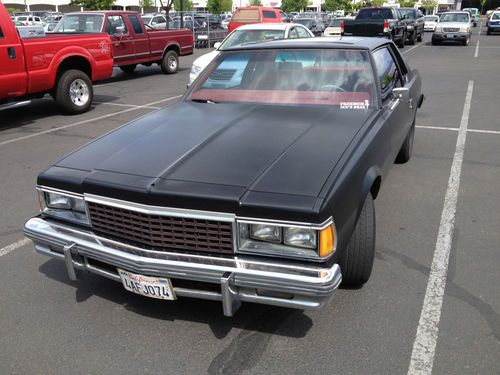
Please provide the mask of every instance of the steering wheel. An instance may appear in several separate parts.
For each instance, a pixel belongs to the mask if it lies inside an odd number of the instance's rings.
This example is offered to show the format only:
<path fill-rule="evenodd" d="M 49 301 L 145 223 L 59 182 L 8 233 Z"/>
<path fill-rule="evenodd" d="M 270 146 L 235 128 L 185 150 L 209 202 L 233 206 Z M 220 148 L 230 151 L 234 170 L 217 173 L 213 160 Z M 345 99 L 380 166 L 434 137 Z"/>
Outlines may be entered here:
<path fill-rule="evenodd" d="M 345 92 L 347 91 L 343 88 L 339 86 L 332 84 L 325 84 L 320 87 L 320 91 L 324 91 L 341 92 Z"/>

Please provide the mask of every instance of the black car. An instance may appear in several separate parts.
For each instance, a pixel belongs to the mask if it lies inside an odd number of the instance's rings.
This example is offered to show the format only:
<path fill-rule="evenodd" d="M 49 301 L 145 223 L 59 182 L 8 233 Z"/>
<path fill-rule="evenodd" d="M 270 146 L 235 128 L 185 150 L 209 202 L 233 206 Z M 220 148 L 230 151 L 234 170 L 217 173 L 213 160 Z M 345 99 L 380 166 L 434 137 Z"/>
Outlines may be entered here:
<path fill-rule="evenodd" d="M 315 309 L 325 305 L 341 282 L 347 285 L 362 286 L 370 278 L 375 252 L 375 200 L 393 162 L 404 163 L 411 158 L 417 109 L 423 101 L 419 73 L 407 65 L 391 41 L 375 38 L 312 38 L 279 40 L 241 45 L 220 52 L 189 89 L 181 102 L 148 115 L 91 142 L 59 160 L 39 175 L 37 185 L 42 213 L 25 224 L 24 233 L 33 241 L 38 252 L 64 261 L 69 277 L 75 281 L 80 271 L 95 273 L 122 283 L 126 290 L 149 297 L 170 300 L 181 296 L 221 301 L 225 315 L 231 316 L 244 301 L 302 309 Z"/>
<path fill-rule="evenodd" d="M 418 9 L 412 8 L 399 8 L 399 12 L 404 16 L 403 22 L 406 26 L 406 30 L 407 40 L 410 45 L 414 45 L 416 41 L 421 42 L 424 34 L 424 16 L 422 12 Z"/>
<path fill-rule="evenodd" d="M 325 29 L 325 25 L 319 20 L 315 18 L 298 18 L 293 22 L 301 24 L 308 28 L 315 36 L 321 36 L 323 33 Z"/>

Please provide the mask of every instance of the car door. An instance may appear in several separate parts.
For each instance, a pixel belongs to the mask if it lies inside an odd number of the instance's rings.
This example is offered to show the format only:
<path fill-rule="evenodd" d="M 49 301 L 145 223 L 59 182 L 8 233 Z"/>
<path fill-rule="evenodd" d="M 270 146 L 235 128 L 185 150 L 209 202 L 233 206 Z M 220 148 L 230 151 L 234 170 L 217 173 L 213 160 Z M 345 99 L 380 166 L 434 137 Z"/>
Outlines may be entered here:
<path fill-rule="evenodd" d="M 400 67 L 398 61 L 395 57 L 395 53 L 400 53 L 393 49 L 391 45 L 386 45 L 373 52 L 373 56 L 381 89 L 382 111 L 387 123 L 392 158 L 392 162 L 400 148 L 408 132 L 413 121 L 413 106 L 417 104 L 393 97 L 393 92 L 394 88 L 407 87 L 410 89 L 411 82 L 406 82 L 405 74 L 407 74 L 405 66 Z"/>
<path fill-rule="evenodd" d="M 131 35 L 126 25 L 122 15 L 107 15 L 105 30 L 110 36 L 112 42 L 114 59 L 115 63 L 122 64 L 130 61 L 135 58 L 134 40 Z"/>
<path fill-rule="evenodd" d="M 133 15 L 128 15 L 129 22 L 131 26 L 132 31 L 134 34 L 134 49 L 135 57 L 142 60 L 150 58 L 150 44 L 148 35 L 143 28 L 143 26 L 140 21 L 137 15 L 131 14 Z"/>
<path fill-rule="evenodd" d="M 26 93 L 27 83 L 27 74 L 25 68 L 24 54 L 20 39 L 13 33 L 15 32 L 12 26 L 12 32 L 0 24 L 0 99 L 20 96 Z"/>
<path fill-rule="evenodd" d="M 419 34 L 423 35 L 424 25 L 424 17 L 423 13 L 419 10 L 416 10 L 416 23 L 415 28 Z"/>

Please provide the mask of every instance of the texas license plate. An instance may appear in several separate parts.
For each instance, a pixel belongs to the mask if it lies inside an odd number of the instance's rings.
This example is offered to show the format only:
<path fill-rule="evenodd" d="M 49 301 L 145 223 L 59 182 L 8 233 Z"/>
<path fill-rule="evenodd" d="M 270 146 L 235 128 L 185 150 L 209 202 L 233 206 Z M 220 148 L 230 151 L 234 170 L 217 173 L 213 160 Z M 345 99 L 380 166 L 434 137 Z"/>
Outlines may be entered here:
<path fill-rule="evenodd" d="M 452 34 L 447 34 L 447 38 L 449 39 L 453 39 L 454 37 L 454 35 Z"/>
<path fill-rule="evenodd" d="M 124 270 L 118 269 L 118 272 L 124 287 L 127 290 L 140 295 L 153 298 L 167 300 L 175 300 L 175 294 L 172 287 L 170 279 L 164 278 L 145 276 L 132 273 Z"/>

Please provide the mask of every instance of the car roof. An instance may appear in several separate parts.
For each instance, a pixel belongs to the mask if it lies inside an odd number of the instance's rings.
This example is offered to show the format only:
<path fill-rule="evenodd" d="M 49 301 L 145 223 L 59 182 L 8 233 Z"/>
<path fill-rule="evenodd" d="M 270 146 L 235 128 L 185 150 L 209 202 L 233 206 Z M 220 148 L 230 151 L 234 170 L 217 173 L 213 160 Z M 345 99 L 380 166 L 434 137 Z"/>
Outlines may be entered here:
<path fill-rule="evenodd" d="M 358 49 L 373 50 L 383 45 L 387 44 L 389 40 L 385 38 L 361 37 L 342 37 L 338 39 L 328 38 L 281 39 L 269 41 L 257 42 L 251 42 L 226 48 L 224 51 L 246 50 L 267 49 L 275 49 L 302 48 L 306 49 L 311 48 L 341 48 Z"/>
<path fill-rule="evenodd" d="M 258 23 L 254 24 L 248 24 L 240 26 L 235 30 L 286 30 L 286 28 L 296 25 L 303 27 L 303 25 L 295 23 Z"/>

